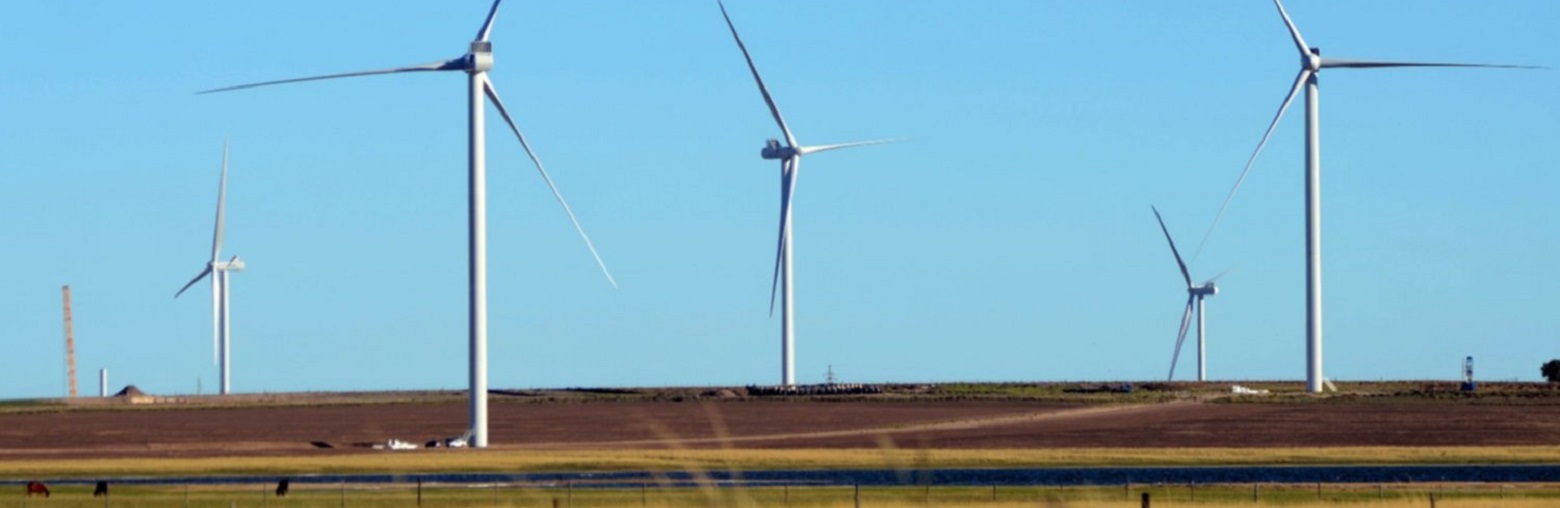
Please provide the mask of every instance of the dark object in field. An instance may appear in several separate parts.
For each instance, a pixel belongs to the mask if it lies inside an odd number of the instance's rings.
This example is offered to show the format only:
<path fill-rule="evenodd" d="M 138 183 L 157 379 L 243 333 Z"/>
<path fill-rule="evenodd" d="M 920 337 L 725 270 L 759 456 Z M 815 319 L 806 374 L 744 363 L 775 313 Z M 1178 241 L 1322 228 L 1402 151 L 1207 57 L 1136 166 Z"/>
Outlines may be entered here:
<path fill-rule="evenodd" d="M 321 441 L 312 441 L 310 444 L 317 448 L 326 449 L 334 448 L 334 446 L 327 442 Z"/>
<path fill-rule="evenodd" d="M 108 482 L 104 481 L 97 481 L 93 493 L 93 497 L 101 497 L 109 495 L 109 491 Z"/>
<path fill-rule="evenodd" d="M 29 481 L 26 485 L 26 496 L 41 495 L 46 498 L 50 496 L 50 491 L 43 483 L 36 481 Z"/>
<path fill-rule="evenodd" d="M 290 481 L 286 478 L 284 478 L 279 481 L 274 494 L 278 497 L 285 497 L 288 493 Z"/>
<path fill-rule="evenodd" d="M 1550 382 L 1560 382 L 1560 359 L 1547 361 L 1541 367 L 1541 373 L 1546 380 Z"/>
<path fill-rule="evenodd" d="M 124 398 L 135 397 L 145 397 L 147 394 L 134 385 L 128 385 L 115 394 L 114 397 Z"/>

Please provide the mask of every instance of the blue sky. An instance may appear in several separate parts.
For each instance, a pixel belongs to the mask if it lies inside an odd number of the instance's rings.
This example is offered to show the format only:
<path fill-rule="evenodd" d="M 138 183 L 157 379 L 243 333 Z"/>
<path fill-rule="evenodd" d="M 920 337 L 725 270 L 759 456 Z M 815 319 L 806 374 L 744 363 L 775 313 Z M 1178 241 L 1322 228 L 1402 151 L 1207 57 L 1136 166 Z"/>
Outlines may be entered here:
<path fill-rule="evenodd" d="M 241 254 L 249 269 L 233 275 L 233 385 L 236 392 L 463 388 L 466 375 L 465 79 L 459 72 L 381 76 L 198 96 L 193 91 L 254 81 L 422 63 L 461 55 L 487 10 L 486 2 L 277 2 L 3 2 L 0 13 L 0 205 L 0 398 L 60 396 L 65 390 L 59 285 L 72 284 L 82 391 L 94 394 L 97 368 L 155 394 L 214 390 L 208 289 L 172 296 L 203 264 L 209 245 L 222 142 L 232 138 L 226 255 Z M 1185 251 L 1192 251 L 1298 70 L 1294 49 L 1272 4 L 1265 2 L 766 2 L 733 0 L 727 7 L 802 144 L 906 136 L 907 142 L 808 157 L 796 197 L 797 379 L 818 383 L 830 364 L 843 381 L 990 381 L 1163 379 L 1185 293 L 1148 206 L 1157 205 Z M 766 314 L 778 197 L 778 165 L 757 155 L 775 129 L 713 2 L 508 1 L 496 20 L 493 80 L 622 285 L 610 288 L 518 146 L 489 110 L 491 385 L 499 387 L 769 384 L 779 379 L 779 322 Z M 1337 380 L 1453 379 L 1464 355 L 1476 356 L 1480 378 L 1536 380 L 1541 362 L 1560 355 L 1560 270 L 1552 261 L 1560 242 L 1553 145 L 1560 134 L 1560 71 L 1329 70 L 1322 75 L 1326 375 Z M 1207 305 L 1212 379 L 1303 379 L 1302 114 L 1292 109 L 1192 272 L 1199 279 L 1233 267 Z M 1287 6 L 1308 41 L 1333 57 L 1560 65 L 1560 5 L 1544 0 L 1499 2 L 1293 1 Z M 1190 346 L 1177 377 L 1194 373 Z"/>

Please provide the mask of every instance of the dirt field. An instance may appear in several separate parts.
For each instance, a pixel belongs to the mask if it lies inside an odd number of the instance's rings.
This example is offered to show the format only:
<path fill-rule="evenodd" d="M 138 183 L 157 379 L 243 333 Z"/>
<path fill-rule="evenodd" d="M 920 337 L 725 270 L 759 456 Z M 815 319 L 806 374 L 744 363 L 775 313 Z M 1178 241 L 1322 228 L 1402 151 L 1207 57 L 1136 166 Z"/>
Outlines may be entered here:
<path fill-rule="evenodd" d="M 1560 404 L 1474 404 L 1436 400 L 1368 399 L 1289 403 L 1217 403 L 1188 399 L 1099 404 L 1056 400 L 797 400 L 752 398 L 678 402 L 641 400 L 540 403 L 512 403 L 499 399 L 490 405 L 492 442 L 499 448 L 569 449 L 686 448 L 878 448 L 887 440 L 900 448 L 1197 447 L 1244 447 L 1560 445 Z M 419 442 L 460 434 L 466 425 L 466 405 L 456 397 L 423 402 L 344 404 L 321 401 L 308 405 L 245 407 L 241 404 L 74 407 L 50 407 L 0 412 L 0 461 L 51 458 L 261 456 L 349 453 L 353 442 L 382 442 L 391 438 Z M 315 449 L 311 441 L 330 442 L 337 449 Z"/>

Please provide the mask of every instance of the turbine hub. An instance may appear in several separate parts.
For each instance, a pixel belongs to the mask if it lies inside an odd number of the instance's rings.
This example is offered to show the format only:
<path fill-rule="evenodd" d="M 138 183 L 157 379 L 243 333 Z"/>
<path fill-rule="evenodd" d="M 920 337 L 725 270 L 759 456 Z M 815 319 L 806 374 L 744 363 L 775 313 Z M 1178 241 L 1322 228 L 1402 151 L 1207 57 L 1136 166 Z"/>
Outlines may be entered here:
<path fill-rule="evenodd" d="M 786 159 L 796 154 L 796 150 L 792 147 L 782 146 L 778 139 L 768 139 L 765 146 L 761 151 L 761 156 L 765 159 Z"/>
<path fill-rule="evenodd" d="M 470 51 L 465 58 L 466 71 L 472 74 L 489 71 L 493 66 L 492 46 L 491 42 L 485 41 L 478 41 L 470 43 Z"/>
<path fill-rule="evenodd" d="M 1302 56 L 1302 66 L 1307 69 L 1313 72 L 1319 72 L 1321 69 L 1321 58 L 1319 48 L 1312 47 L 1308 54 Z"/>

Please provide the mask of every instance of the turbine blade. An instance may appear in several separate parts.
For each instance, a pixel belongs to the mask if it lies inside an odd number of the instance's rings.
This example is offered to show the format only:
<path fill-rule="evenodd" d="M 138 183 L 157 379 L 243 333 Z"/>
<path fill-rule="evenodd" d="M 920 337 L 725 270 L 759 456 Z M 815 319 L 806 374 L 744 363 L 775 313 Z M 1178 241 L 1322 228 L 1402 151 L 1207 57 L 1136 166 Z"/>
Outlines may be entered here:
<path fill-rule="evenodd" d="M 1192 282 L 1189 276 L 1188 269 L 1180 256 L 1168 231 L 1157 208 L 1151 207 L 1168 242 L 1175 258 L 1181 273 L 1188 287 L 1192 287 Z"/>
<path fill-rule="evenodd" d="M 501 0 L 495 0 L 484 23 L 477 34 L 476 41 L 485 42 L 489 40 L 490 34 Z"/>
<path fill-rule="evenodd" d="M 1309 58 L 1311 54 L 1310 48 L 1305 42 L 1298 29 L 1294 24 L 1279 0 L 1274 0 L 1279 12 L 1295 43 L 1298 50 L 1302 56 Z"/>
<path fill-rule="evenodd" d="M 1302 69 L 1299 73 L 1295 82 L 1252 154 L 1248 159 L 1248 161 L 1217 212 L 1215 218 L 1199 244 L 1193 258 L 1194 262 L 1199 257 L 1201 252 L 1244 181 L 1253 167 L 1255 161 L 1276 128 L 1286 111 L 1312 74 L 1309 69 Z"/>
<path fill-rule="evenodd" d="M 1322 58 L 1320 64 L 1321 68 L 1373 68 L 1396 67 L 1447 67 L 1470 68 L 1495 68 L 1518 69 L 1543 69 L 1543 67 L 1537 66 L 1494 64 L 1444 63 L 1426 62 L 1374 61 Z"/>
<path fill-rule="evenodd" d="M 777 237 L 777 248 L 772 281 L 770 307 L 770 317 L 773 316 L 783 256 L 787 253 L 785 247 L 789 222 L 791 217 L 790 212 L 791 200 L 794 190 L 800 157 L 793 157 L 782 162 L 781 203 L 779 230 Z"/>
<path fill-rule="evenodd" d="M 219 181 L 219 191 L 212 249 L 212 262 L 216 262 L 219 258 L 219 253 L 223 239 L 224 227 L 225 192 L 228 169 L 229 142 L 225 139 L 221 174 Z"/>
<path fill-rule="evenodd" d="M 1189 296 L 1182 319 L 1171 363 L 1169 375 L 1167 381 L 1172 380 L 1177 361 L 1182 347 L 1188 331 L 1193 311 L 1193 297 Z"/>
<path fill-rule="evenodd" d="M 310 81 L 352 77 L 409 72 L 456 70 L 463 70 L 465 66 L 464 57 L 444 61 L 412 66 L 352 72 L 252 83 L 200 91 L 196 94 L 204 94 L 222 92 L 273 85 Z"/>
<path fill-rule="evenodd" d="M 773 116 L 783 133 L 788 145 L 793 147 L 797 145 L 795 138 L 782 116 L 769 91 L 763 81 L 747 49 L 740 38 L 722 2 L 717 1 L 727 24 L 748 65 L 765 101 Z"/>
<path fill-rule="evenodd" d="M 816 146 L 800 147 L 797 148 L 798 153 L 802 155 L 839 149 L 871 145 L 901 142 L 904 139 L 893 138 L 888 139 L 884 139 L 856 142 L 837 144 Z"/>
<path fill-rule="evenodd" d="M 546 171 L 542 163 L 531 148 L 499 97 L 492 82 L 484 74 L 483 79 L 483 88 L 488 98 L 490 98 L 504 120 L 514 133 L 525 151 L 537 168 L 540 174 L 556 199 L 560 204 L 571 222 L 611 285 L 616 289 L 618 285 L 594 246 L 592 241 L 581 225 L 574 213 Z"/>
<path fill-rule="evenodd" d="M 178 291 L 174 297 L 177 298 L 190 287 L 212 273 L 212 265 L 208 264 L 205 268 Z"/>

